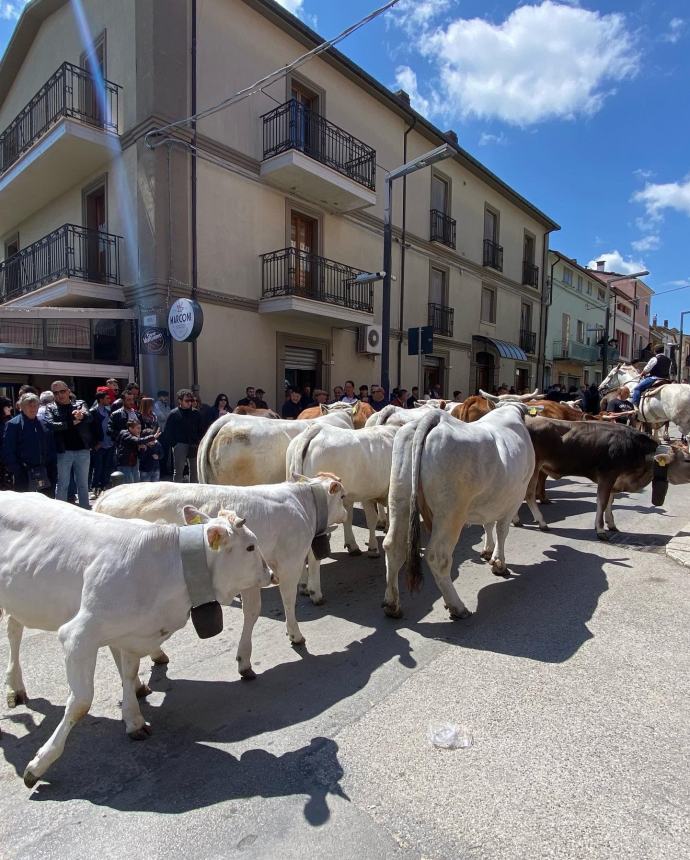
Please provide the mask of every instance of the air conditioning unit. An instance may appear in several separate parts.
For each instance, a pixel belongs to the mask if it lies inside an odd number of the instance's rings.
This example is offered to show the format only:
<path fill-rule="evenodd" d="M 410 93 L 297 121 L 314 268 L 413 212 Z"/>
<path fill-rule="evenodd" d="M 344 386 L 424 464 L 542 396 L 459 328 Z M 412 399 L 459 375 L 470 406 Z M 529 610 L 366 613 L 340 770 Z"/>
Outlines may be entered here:
<path fill-rule="evenodd" d="M 376 354 L 381 354 L 382 350 L 382 327 L 379 325 L 363 325 L 358 328 L 357 350 L 359 353 Z"/>

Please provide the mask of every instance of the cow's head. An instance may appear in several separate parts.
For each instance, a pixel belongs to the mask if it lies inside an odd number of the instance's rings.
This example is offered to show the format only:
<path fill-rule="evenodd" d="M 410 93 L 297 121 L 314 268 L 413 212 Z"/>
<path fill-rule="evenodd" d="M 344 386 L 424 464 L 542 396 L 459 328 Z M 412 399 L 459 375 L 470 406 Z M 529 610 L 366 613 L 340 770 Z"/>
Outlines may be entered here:
<path fill-rule="evenodd" d="M 227 604 L 242 590 L 258 586 L 265 587 L 277 581 L 267 564 L 259 548 L 256 536 L 245 524 L 245 520 L 234 511 L 220 510 L 216 517 L 211 517 L 190 505 L 186 505 L 183 509 L 184 520 L 188 524 L 202 524 L 204 528 L 204 544 L 208 568 L 211 572 L 214 589 L 220 602 Z"/>
<path fill-rule="evenodd" d="M 344 501 L 346 493 L 340 478 L 330 473 L 320 473 L 315 477 L 307 477 L 294 472 L 291 479 L 296 482 L 311 484 L 320 484 L 326 491 L 328 503 L 328 526 L 344 523 L 347 518 L 347 512 L 344 505 Z"/>
<path fill-rule="evenodd" d="M 679 444 L 674 445 L 659 445 L 656 451 L 652 456 L 652 504 L 659 507 L 664 503 L 669 484 L 683 484 L 690 483 L 690 459 L 687 448 Z"/>

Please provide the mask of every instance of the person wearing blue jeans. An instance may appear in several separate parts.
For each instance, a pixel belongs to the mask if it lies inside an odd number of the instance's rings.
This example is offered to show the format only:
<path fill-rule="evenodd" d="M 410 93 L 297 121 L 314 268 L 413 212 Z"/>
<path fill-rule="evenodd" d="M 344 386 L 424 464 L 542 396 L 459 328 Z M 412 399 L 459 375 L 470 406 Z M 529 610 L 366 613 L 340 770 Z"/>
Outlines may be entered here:
<path fill-rule="evenodd" d="M 72 469 L 74 473 L 80 506 L 86 509 L 90 508 L 88 483 L 89 479 L 90 451 L 92 443 L 91 426 L 92 417 L 84 401 L 78 400 L 72 401 L 70 390 L 64 381 L 58 380 L 50 385 L 56 401 L 47 405 L 44 417 L 44 424 L 53 432 L 57 454 L 57 475 L 56 498 L 67 502 Z"/>

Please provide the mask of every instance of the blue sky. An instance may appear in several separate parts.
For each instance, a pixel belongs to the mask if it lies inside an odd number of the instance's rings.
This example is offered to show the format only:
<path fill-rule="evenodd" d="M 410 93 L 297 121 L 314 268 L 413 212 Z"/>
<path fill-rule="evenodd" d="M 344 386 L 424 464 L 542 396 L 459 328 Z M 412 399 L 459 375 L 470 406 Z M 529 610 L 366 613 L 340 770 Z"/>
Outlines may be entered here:
<path fill-rule="evenodd" d="M 658 293 L 651 311 L 677 325 L 680 311 L 690 308 L 690 4 L 687 0 L 526 0 L 400 0 L 396 8 L 346 39 L 339 48 L 384 84 L 410 91 L 416 107 L 442 128 L 455 128 L 462 146 L 563 226 L 552 238 L 552 246 L 584 263 L 606 258 L 610 270 L 628 272 L 647 267 L 651 274 L 644 280 Z M 345 5 L 327 0 L 281 0 L 283 5 L 328 38 L 371 11 L 382 0 L 350 0 Z M 4 50 L 23 3 L 0 0 L 0 51 Z"/>

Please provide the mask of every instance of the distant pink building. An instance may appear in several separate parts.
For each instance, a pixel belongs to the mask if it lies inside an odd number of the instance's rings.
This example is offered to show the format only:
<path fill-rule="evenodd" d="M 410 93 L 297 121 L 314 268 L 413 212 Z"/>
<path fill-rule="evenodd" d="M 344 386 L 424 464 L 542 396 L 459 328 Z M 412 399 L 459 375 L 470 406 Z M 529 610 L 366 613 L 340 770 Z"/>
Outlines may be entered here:
<path fill-rule="evenodd" d="M 640 279 L 617 280 L 611 287 L 611 291 L 617 295 L 617 300 L 611 304 L 611 328 L 610 335 L 618 338 L 622 334 L 625 341 L 629 335 L 630 341 L 620 345 L 621 357 L 633 362 L 644 360 L 648 357 L 648 349 L 650 342 L 650 315 L 651 301 L 654 291 Z M 618 273 L 604 271 L 604 261 L 599 261 L 596 270 L 589 270 L 606 284 L 614 277 L 621 277 Z M 619 310 L 622 316 L 619 324 L 616 318 L 615 310 Z"/>

